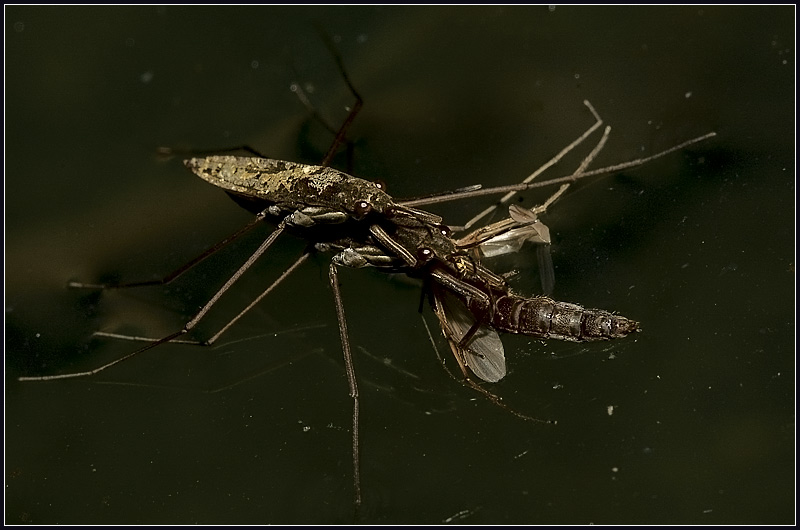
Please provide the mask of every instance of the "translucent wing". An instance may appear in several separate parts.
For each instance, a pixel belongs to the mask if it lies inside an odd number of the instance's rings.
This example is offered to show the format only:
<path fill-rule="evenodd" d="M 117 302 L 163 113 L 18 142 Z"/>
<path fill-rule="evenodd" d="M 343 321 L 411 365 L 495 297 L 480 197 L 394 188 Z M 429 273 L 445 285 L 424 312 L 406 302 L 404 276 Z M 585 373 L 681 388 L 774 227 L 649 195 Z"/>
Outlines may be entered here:
<path fill-rule="evenodd" d="M 555 276 L 554 267 L 551 254 L 551 244 L 544 244 L 537 247 L 537 256 L 538 268 L 541 280 L 543 294 L 549 296 L 553 294 L 555 283 Z"/>
<path fill-rule="evenodd" d="M 535 213 L 530 210 L 522 208 L 516 205 L 511 205 L 509 208 L 510 217 L 522 226 L 515 228 L 511 232 L 528 230 L 528 234 L 520 234 L 521 240 L 520 244 L 526 240 L 537 244 L 537 258 L 542 287 L 543 294 L 548 295 L 553 293 L 555 282 L 555 276 L 551 253 L 551 240 L 548 227 L 539 221 Z"/>
<path fill-rule="evenodd" d="M 487 258 L 519 251 L 526 240 L 533 243 L 550 244 L 550 235 L 548 227 L 538 220 L 535 212 L 512 204 L 509 208 L 510 217 L 474 231 L 461 238 L 457 243 L 463 248 L 478 246 L 482 255 Z"/>
<path fill-rule="evenodd" d="M 549 229 L 546 225 L 539 220 L 535 212 L 531 210 L 519 207 L 518 205 L 510 205 L 509 210 L 510 218 L 520 226 L 512 229 L 510 233 L 514 234 L 515 238 L 540 244 L 551 244 L 551 239 Z"/>
<path fill-rule="evenodd" d="M 461 340 L 477 321 L 475 317 L 455 294 L 439 286 L 433 286 L 434 304 L 434 311 L 439 319 L 443 332 L 463 370 L 465 365 L 479 378 L 488 382 L 499 382 L 506 374 L 506 369 L 503 344 L 496 330 L 489 325 L 481 324 L 471 339 L 464 346 L 460 345 Z"/>
<path fill-rule="evenodd" d="M 518 252 L 526 241 L 537 244 L 537 258 L 540 274 L 543 294 L 548 295 L 553 293 L 555 282 L 555 276 L 550 249 L 551 236 L 548 227 L 538 219 L 536 212 L 512 204 L 509 208 L 509 217 L 501 221 L 475 231 L 462 238 L 458 243 L 477 245 L 483 257 L 491 257 Z"/>

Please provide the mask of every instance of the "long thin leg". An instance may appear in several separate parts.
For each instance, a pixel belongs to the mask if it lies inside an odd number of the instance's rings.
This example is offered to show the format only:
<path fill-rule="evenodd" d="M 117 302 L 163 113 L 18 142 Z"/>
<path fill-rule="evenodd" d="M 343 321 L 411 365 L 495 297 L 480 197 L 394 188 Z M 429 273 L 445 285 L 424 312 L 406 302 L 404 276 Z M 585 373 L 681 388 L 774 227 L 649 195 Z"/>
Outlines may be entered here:
<path fill-rule="evenodd" d="M 524 179 L 523 184 L 531 181 L 550 167 L 557 163 L 567 154 L 581 143 L 597 129 L 603 122 L 599 115 L 588 100 L 583 101 L 595 118 L 595 123 L 576 139 L 530 175 Z M 433 204 L 455 200 L 466 197 L 465 193 L 483 189 L 482 185 L 472 185 L 467 187 L 405 199 L 397 202 L 404 205 L 418 205 Z M 481 219 L 495 210 L 499 206 L 508 202 L 517 191 L 514 191 L 506 195 L 493 205 L 488 207 L 467 222 L 460 230 L 467 230 Z"/>
<path fill-rule="evenodd" d="M 103 289 L 163 285 L 168 284 L 188 270 L 227 245 L 251 229 L 266 216 L 262 213 L 240 230 L 213 246 L 191 261 L 161 279 L 137 282 L 128 282 L 116 284 L 98 284 L 78 282 L 69 282 L 68 287 Z M 330 38 L 319 26 L 318 30 L 324 43 L 333 57 L 339 71 L 352 94 L 356 98 L 356 102 L 336 134 L 335 138 L 320 166 L 328 166 L 339 147 L 346 137 L 347 130 L 352 123 L 363 104 L 363 100 L 353 85 L 345 68 L 341 56 Z M 170 156 L 177 154 L 186 155 L 193 155 L 216 154 L 226 152 L 245 151 L 262 158 L 267 157 L 247 144 L 220 149 L 186 150 L 164 147 L 158 148 L 159 155 Z M 292 84 L 292 91 L 296 93 L 303 104 L 313 112 L 315 116 L 325 127 L 334 132 L 332 128 L 316 112 L 305 94 L 298 85 Z"/>
<path fill-rule="evenodd" d="M 393 253 L 400 258 L 409 266 L 413 268 L 417 265 L 417 258 L 407 249 L 394 240 L 381 226 L 376 224 L 369 227 L 370 232 L 376 239 Z"/>
<path fill-rule="evenodd" d="M 188 340 L 172 340 L 171 343 L 176 343 L 194 345 L 210 346 L 225 332 L 258 303 L 271 292 L 297 268 L 309 258 L 311 252 L 307 252 L 301 256 L 298 260 L 288 268 L 264 291 L 245 308 L 226 324 L 216 333 L 210 338 L 204 341 Z M 119 334 L 99 331 L 92 334 L 96 336 L 125 340 L 151 342 L 159 339 Z"/>
<path fill-rule="evenodd" d="M 538 221 L 538 215 L 545 213 L 550 206 L 559 199 L 572 184 L 566 182 L 542 204 L 527 210 L 514 211 L 515 206 L 510 207 L 510 217 L 478 229 L 457 240 L 457 247 L 462 248 L 481 247 L 481 254 L 494 256 L 517 251 L 525 241 L 529 240 L 538 243 L 544 243 L 536 248 L 543 294 L 550 294 L 554 291 L 555 277 L 550 250 L 549 230 Z M 611 127 L 607 126 L 599 141 L 589 154 L 584 158 L 573 174 L 583 173 L 604 147 L 610 135 Z M 535 177 L 541 170 L 530 176 Z M 509 198 L 514 194 L 509 194 L 505 198 Z M 478 217 L 469 222 L 477 221 Z M 536 228 L 537 222 L 540 228 Z"/>
<path fill-rule="evenodd" d="M 347 131 L 359 111 L 363 105 L 363 100 L 355 88 L 348 75 L 341 56 L 335 46 L 329 35 L 324 31 L 320 25 L 317 25 L 317 30 L 326 46 L 333 57 L 338 69 L 349 89 L 356 101 L 345 120 L 341 126 L 328 152 L 325 156 L 321 164 L 323 166 L 329 165 L 336 153 L 339 147 L 345 139 Z"/>
<path fill-rule="evenodd" d="M 264 219 L 265 215 L 260 212 L 255 218 L 242 228 L 230 236 L 217 243 L 192 260 L 161 279 L 155 280 L 134 282 L 116 283 L 99 284 L 76 282 L 69 282 L 67 287 L 78 288 L 103 289 L 114 289 L 145 286 L 166 285 L 190 269 L 229 244 L 253 228 Z"/>
<path fill-rule="evenodd" d="M 329 35 L 323 30 L 321 26 L 317 25 L 317 30 L 325 45 L 331 54 L 341 75 L 356 101 L 345 120 L 338 131 L 325 120 L 316 109 L 298 82 L 290 84 L 290 90 L 295 93 L 302 104 L 311 112 L 313 118 L 336 137 L 333 142 L 320 165 L 328 166 L 342 143 L 346 143 L 348 147 L 348 158 L 352 157 L 352 144 L 346 141 L 346 133 L 363 104 L 363 100 L 349 78 L 342 58 Z M 177 155 L 190 156 L 203 156 L 241 151 L 246 152 L 261 158 L 270 158 L 248 144 L 216 149 L 185 149 L 165 147 L 158 147 L 157 152 L 160 156 L 169 157 Z"/>
<path fill-rule="evenodd" d="M 679 151 L 688 146 L 711 138 L 716 136 L 716 132 L 712 132 L 686 141 L 653 155 L 618 164 L 538 182 L 533 182 L 478 189 L 457 193 L 453 193 L 408 200 L 396 201 L 403 206 L 417 206 L 440 203 L 454 200 L 509 192 L 513 192 L 548 186 L 561 183 L 572 182 L 582 178 L 596 175 L 612 173 L 639 166 L 677 151 Z"/>
<path fill-rule="evenodd" d="M 357 380 L 355 374 L 344 309 L 338 278 L 338 273 L 335 264 L 331 263 L 329 270 L 329 278 L 333 292 L 342 345 L 344 359 L 350 394 L 353 399 L 352 436 L 353 473 L 354 485 L 355 505 L 359 506 L 361 502 L 359 448 L 359 406 Z"/>
<path fill-rule="evenodd" d="M 603 121 L 592 105 L 588 100 L 584 100 L 584 103 L 591 112 L 596 120 L 594 124 L 579 137 L 563 149 L 551 159 L 523 180 L 522 183 L 529 183 L 550 167 L 557 163 L 567 154 L 580 144 L 598 128 L 602 125 Z M 517 192 L 510 192 L 505 195 L 494 205 L 486 209 L 467 222 L 464 229 L 468 229 L 484 217 L 492 212 L 498 207 L 507 203 Z"/>
<path fill-rule="evenodd" d="M 89 371 L 36 377 L 20 377 L 19 381 L 41 381 L 80 377 L 93 375 L 113 366 L 134 356 L 185 334 L 195 327 L 198 323 L 218 300 L 267 249 L 283 231 L 286 224 L 285 220 L 280 222 L 276 229 L 232 276 L 199 311 L 181 330 L 157 340 L 133 352 L 111 362 Z"/>
<path fill-rule="evenodd" d="M 513 216 L 475 230 L 457 240 L 458 248 L 471 248 L 521 226 L 521 222 Z M 529 209 L 524 221 L 529 222 L 535 221 L 537 216 L 545 212 L 570 187 L 572 183 L 565 183 L 542 204 Z M 611 128 L 607 126 L 601 138 L 590 154 L 586 156 L 573 175 L 578 175 L 583 173 L 588 165 L 593 161 L 605 145 L 610 134 Z M 521 232 L 520 237 L 526 237 L 526 232 Z"/>
<path fill-rule="evenodd" d="M 337 129 L 328 122 L 319 112 L 313 104 L 300 83 L 294 82 L 290 84 L 290 91 L 294 93 L 303 105 L 311 115 L 311 117 L 326 129 L 329 133 L 335 137 L 337 134 Z"/>

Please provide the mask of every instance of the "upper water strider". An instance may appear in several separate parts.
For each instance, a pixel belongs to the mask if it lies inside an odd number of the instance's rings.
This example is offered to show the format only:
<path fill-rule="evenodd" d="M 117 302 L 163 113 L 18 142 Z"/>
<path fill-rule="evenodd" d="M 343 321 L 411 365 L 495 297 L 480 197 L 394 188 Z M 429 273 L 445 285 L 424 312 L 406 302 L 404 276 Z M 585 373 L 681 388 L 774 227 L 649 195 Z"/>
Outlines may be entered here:
<path fill-rule="evenodd" d="M 216 186 L 235 194 L 266 201 L 279 205 L 286 211 L 314 206 L 324 207 L 352 214 L 360 214 L 360 203 L 367 202 L 374 211 L 381 213 L 394 204 L 392 199 L 375 183 L 352 176 L 332 168 L 264 158 L 227 156 L 210 156 L 203 158 L 192 158 L 184 161 L 185 165 L 199 177 Z"/>

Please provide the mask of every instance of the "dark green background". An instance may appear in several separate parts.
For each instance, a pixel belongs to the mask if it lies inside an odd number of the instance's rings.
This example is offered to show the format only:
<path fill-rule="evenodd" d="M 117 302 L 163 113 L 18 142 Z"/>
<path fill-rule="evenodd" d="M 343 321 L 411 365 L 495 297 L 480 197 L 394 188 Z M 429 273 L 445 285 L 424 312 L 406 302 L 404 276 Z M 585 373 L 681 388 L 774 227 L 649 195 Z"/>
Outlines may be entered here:
<path fill-rule="evenodd" d="M 219 147 L 248 142 L 274 158 L 318 162 L 329 141 L 288 88 L 294 80 L 310 85 L 315 106 L 335 123 L 352 101 L 314 27 L 316 21 L 332 34 L 366 106 L 354 125 L 356 176 L 386 181 L 393 196 L 404 197 L 474 184 L 495 185 L 519 181 L 592 124 L 582 101 L 589 98 L 614 131 L 596 166 L 630 160 L 713 130 L 720 136 L 637 170 L 582 183 L 544 218 L 553 233 L 558 299 L 614 310 L 641 321 L 644 332 L 618 343 L 579 345 L 504 337 L 510 374 L 491 389 L 521 411 L 559 422 L 551 427 L 521 421 L 450 379 L 439 365 L 417 311 L 419 287 L 371 271 L 343 270 L 341 276 L 362 395 L 362 523 L 792 523 L 794 518 L 794 66 L 794 7 L 454 7 L 175 8 L 6 7 L 6 329 L 6 523 L 299 523 L 352 521 L 350 408 L 325 260 L 307 264 L 211 349 L 167 345 L 89 379 L 20 384 L 15 377 L 89 369 L 131 351 L 133 344 L 89 338 L 95 329 L 159 336 L 178 329 L 240 263 L 266 229 L 168 287 L 96 294 L 65 289 L 68 279 L 152 279 L 170 271 L 250 219 L 223 194 L 192 176 L 177 159 L 164 162 L 153 156 L 157 146 Z M 289 237 L 224 299 L 199 332 L 208 334 L 260 292 L 303 248 Z M 533 252 L 529 249 L 492 267 L 520 270 L 516 285 L 522 293 L 537 293 Z M 486 201 L 471 201 L 437 209 L 451 223 L 463 222 Z M 528 205 L 544 198 L 541 192 L 524 194 Z M 551 174 L 570 173 L 574 160 Z"/>

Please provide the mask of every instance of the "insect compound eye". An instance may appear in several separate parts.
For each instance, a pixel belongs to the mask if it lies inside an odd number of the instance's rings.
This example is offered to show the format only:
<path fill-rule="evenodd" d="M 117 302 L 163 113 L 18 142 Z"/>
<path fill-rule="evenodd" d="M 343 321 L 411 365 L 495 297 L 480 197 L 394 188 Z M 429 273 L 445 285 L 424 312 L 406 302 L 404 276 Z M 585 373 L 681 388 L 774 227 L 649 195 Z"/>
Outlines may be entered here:
<path fill-rule="evenodd" d="M 372 182 L 377 188 L 383 191 L 386 191 L 387 187 L 385 182 L 381 180 L 376 180 Z"/>
<path fill-rule="evenodd" d="M 367 201 L 361 200 L 356 202 L 354 208 L 354 213 L 358 218 L 362 218 L 369 214 L 372 210 L 372 205 Z"/>
<path fill-rule="evenodd" d="M 426 263 L 433 259 L 435 255 L 434 251 L 426 247 L 422 247 L 417 250 L 417 258 L 420 263 Z"/>
<path fill-rule="evenodd" d="M 437 227 L 442 235 L 445 237 L 449 237 L 450 236 L 452 232 L 449 226 L 445 225 L 438 225 Z"/>

